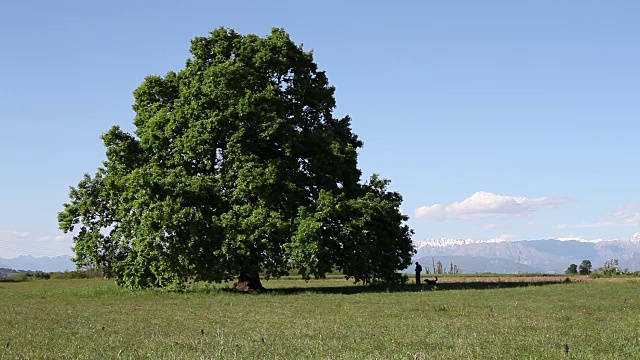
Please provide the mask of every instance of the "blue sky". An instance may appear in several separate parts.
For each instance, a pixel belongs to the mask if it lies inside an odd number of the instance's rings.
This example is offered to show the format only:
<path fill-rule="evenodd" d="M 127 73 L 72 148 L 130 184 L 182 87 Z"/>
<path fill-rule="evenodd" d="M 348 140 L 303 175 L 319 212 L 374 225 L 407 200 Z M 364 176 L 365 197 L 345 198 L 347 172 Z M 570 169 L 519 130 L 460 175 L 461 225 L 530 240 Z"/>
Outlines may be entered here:
<path fill-rule="evenodd" d="M 392 188 L 404 194 L 403 211 L 410 216 L 416 242 L 424 238 L 527 239 L 577 237 L 587 239 L 631 238 L 640 231 L 640 137 L 640 3 L 633 1 L 460 1 L 354 2 L 251 1 L 237 2 L 187 1 L 24 1 L 3 3 L 0 24 L 0 257 L 70 254 L 71 239 L 57 230 L 56 214 L 68 198 L 68 186 L 76 185 L 85 171 L 93 173 L 105 156 L 99 135 L 115 124 L 132 131 L 132 93 L 146 75 L 181 69 L 188 56 L 189 40 L 223 25 L 243 33 L 268 34 L 271 27 L 283 27 L 295 41 L 314 51 L 316 60 L 336 88 L 337 116 L 352 115 L 354 130 L 365 143 L 359 162 L 365 176 L 375 172 L 393 180 Z"/>

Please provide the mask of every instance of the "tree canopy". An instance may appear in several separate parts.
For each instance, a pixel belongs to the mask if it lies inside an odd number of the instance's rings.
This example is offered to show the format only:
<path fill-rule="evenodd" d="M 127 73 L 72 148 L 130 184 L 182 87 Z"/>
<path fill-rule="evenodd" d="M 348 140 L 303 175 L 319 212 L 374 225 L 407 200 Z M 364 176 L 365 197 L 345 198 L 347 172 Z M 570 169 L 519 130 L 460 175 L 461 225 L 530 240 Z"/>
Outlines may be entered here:
<path fill-rule="evenodd" d="M 57 216 L 62 231 L 74 233 L 75 262 L 80 266 L 96 266 L 123 285 L 131 287 L 159 287 L 201 280 L 218 282 L 238 279 L 238 288 L 251 289 L 261 288 L 260 275 L 271 277 L 284 276 L 294 269 L 307 278 L 318 278 L 335 269 L 356 280 L 368 277 L 389 281 L 397 278 L 397 271 L 406 268 L 414 251 L 411 240 L 412 230 L 404 223 L 408 218 L 399 211 L 402 195 L 388 190 L 389 181 L 374 174 L 364 183 L 357 165 L 357 151 L 363 144 L 352 131 L 350 117 L 334 118 L 334 88 L 313 60 L 312 53 L 295 44 L 283 29 L 273 29 L 268 36 L 242 35 L 230 29 L 218 28 L 206 36 L 193 39 L 184 69 L 161 76 L 148 76 L 134 92 L 135 130 L 132 135 L 115 126 L 102 135 L 107 158 L 92 177 L 88 173 L 70 192 L 70 201 Z"/>
<path fill-rule="evenodd" d="M 579 273 L 578 272 L 578 266 L 575 264 L 570 264 L 568 268 L 565 270 L 565 274 L 570 275 Z"/>
<path fill-rule="evenodd" d="M 579 274 L 583 275 L 587 275 L 591 274 L 592 266 L 592 264 L 590 260 L 583 260 L 580 265 L 578 270 Z"/>

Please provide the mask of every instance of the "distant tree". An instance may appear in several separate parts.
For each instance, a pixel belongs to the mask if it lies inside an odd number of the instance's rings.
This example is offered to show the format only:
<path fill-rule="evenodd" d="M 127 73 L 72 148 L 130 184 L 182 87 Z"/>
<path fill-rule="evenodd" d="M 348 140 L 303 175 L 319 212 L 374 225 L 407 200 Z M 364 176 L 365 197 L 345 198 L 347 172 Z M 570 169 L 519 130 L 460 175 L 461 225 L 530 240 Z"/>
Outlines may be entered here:
<path fill-rule="evenodd" d="M 148 76 L 134 92 L 135 130 L 132 135 L 115 126 L 102 135 L 106 151 L 106 159 L 93 177 L 88 174 L 70 192 L 70 201 L 58 215 L 59 227 L 66 232 L 74 232 L 75 263 L 80 267 L 92 265 L 117 279 L 118 284 L 130 287 L 160 287 L 202 280 L 219 282 L 237 279 L 238 290 L 262 289 L 260 276 L 280 277 L 295 269 L 305 278 L 320 277 L 335 269 L 357 281 L 369 277 L 382 280 L 401 280 L 397 272 L 408 267 L 415 252 L 411 239 L 412 231 L 404 222 L 409 219 L 399 211 L 402 195 L 388 190 L 389 181 L 375 175 L 363 184 L 357 162 L 358 149 L 364 145 L 352 131 L 350 117 L 334 118 L 334 88 L 314 61 L 312 53 L 295 44 L 283 29 L 275 29 L 266 37 L 239 34 L 232 30 L 221 28 L 191 41 L 191 58 L 187 59 L 184 69 L 161 76 Z"/>
<path fill-rule="evenodd" d="M 597 269 L 596 272 L 605 275 L 609 276 L 616 275 L 623 273 L 622 269 L 619 267 L 619 263 L 617 259 L 611 259 L 607 261 L 606 261 L 603 267 Z"/>
<path fill-rule="evenodd" d="M 579 274 L 584 275 L 588 275 L 591 273 L 592 267 L 590 260 L 583 260 L 579 267 Z"/>
<path fill-rule="evenodd" d="M 576 264 L 572 264 L 565 270 L 565 274 L 570 275 L 579 273 L 578 272 L 578 268 Z"/>

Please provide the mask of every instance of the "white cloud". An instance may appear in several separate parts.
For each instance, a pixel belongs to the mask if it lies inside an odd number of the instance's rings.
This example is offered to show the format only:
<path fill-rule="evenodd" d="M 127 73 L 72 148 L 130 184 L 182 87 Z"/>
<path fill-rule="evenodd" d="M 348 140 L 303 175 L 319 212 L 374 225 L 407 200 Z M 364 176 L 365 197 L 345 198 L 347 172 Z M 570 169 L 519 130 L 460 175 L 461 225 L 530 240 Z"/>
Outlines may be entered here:
<path fill-rule="evenodd" d="M 430 206 L 424 206 L 420 207 L 415 210 L 415 218 L 425 218 L 435 220 L 439 220 L 444 219 L 444 210 L 441 204 L 435 204 Z"/>
<path fill-rule="evenodd" d="M 616 219 L 626 226 L 640 226 L 640 207 L 633 205 L 629 205 L 624 207 L 619 211 L 611 216 Z"/>
<path fill-rule="evenodd" d="M 613 214 L 602 218 L 598 221 L 590 223 L 586 223 L 571 225 L 571 227 L 576 228 L 610 227 L 636 227 L 640 226 L 640 207 L 635 205 L 627 205 L 620 208 L 620 210 Z"/>
<path fill-rule="evenodd" d="M 542 208 L 554 208 L 564 203 L 572 201 L 569 197 L 553 197 L 531 198 L 519 196 L 510 196 L 500 195 L 488 192 L 477 192 L 470 197 L 462 201 L 453 203 L 445 207 L 439 204 L 435 204 L 430 206 L 423 206 L 415 210 L 415 216 L 419 218 L 436 219 L 451 218 L 468 220 L 469 219 L 502 218 L 526 216 Z"/>
<path fill-rule="evenodd" d="M 537 223 L 533 221 L 528 221 L 530 222 L 527 222 L 526 226 L 529 228 L 538 228 L 540 225 Z"/>
<path fill-rule="evenodd" d="M 40 241 L 61 241 L 66 240 L 69 238 L 65 235 L 58 235 L 56 236 L 43 236 L 38 238 L 37 240 Z"/>
<path fill-rule="evenodd" d="M 11 241 L 28 237 L 31 234 L 28 232 L 20 232 L 0 229 L 0 242 Z"/>
<path fill-rule="evenodd" d="M 518 239 L 518 236 L 514 234 L 510 234 L 506 233 L 508 234 L 503 234 L 497 237 L 490 240 L 488 241 L 492 242 L 509 241 L 510 241 Z"/>
<path fill-rule="evenodd" d="M 39 237 L 30 232 L 23 232 L 8 230 L 4 230 L 0 229 L 0 257 L 5 258 L 11 258 L 23 255 L 29 255 L 37 257 L 48 256 L 73 255 L 73 252 L 70 247 L 71 243 L 71 236 L 51 231 L 55 235 Z"/>
<path fill-rule="evenodd" d="M 484 231 L 485 230 L 489 230 L 496 229 L 500 227 L 500 225 L 496 224 L 487 224 L 483 226 Z"/>
<path fill-rule="evenodd" d="M 598 222 L 589 223 L 577 224 L 573 225 L 570 227 L 577 228 L 583 228 L 602 227 L 614 227 L 619 226 L 619 224 L 615 222 L 611 221 L 600 221 Z"/>

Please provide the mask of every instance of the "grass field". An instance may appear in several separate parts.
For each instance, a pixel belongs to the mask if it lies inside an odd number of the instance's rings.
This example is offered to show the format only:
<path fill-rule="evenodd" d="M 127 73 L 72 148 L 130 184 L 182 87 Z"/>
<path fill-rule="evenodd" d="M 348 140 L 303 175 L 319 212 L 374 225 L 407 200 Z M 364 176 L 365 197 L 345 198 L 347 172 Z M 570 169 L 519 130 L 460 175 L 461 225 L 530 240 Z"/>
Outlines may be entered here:
<path fill-rule="evenodd" d="M 631 280 L 574 282 L 564 283 L 540 279 L 536 286 L 524 277 L 521 282 L 468 278 L 464 281 L 442 278 L 437 289 L 424 291 L 421 286 L 411 285 L 395 288 L 353 286 L 350 282 L 336 279 L 308 282 L 292 280 L 268 281 L 264 285 L 275 290 L 264 294 L 238 294 L 216 288 L 203 287 L 183 294 L 152 290 L 138 291 L 123 290 L 106 280 L 42 280 L 17 283 L 0 283 L 0 359 L 236 359 L 266 358 L 271 359 L 475 359 L 499 358 L 510 359 L 640 359 L 640 282 Z"/>

